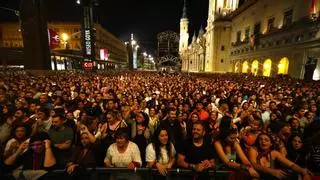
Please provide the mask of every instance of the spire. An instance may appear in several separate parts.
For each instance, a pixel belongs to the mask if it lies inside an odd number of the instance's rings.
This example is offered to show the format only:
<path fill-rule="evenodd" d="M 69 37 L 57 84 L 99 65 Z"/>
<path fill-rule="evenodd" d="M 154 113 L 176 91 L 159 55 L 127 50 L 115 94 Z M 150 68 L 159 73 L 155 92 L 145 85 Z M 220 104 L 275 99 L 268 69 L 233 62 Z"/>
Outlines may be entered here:
<path fill-rule="evenodd" d="M 194 30 L 193 39 L 192 37 L 192 42 L 195 42 L 197 37 L 196 36 L 196 32 Z"/>
<path fill-rule="evenodd" d="M 204 33 L 203 26 L 201 24 L 199 31 L 198 35 L 199 33 L 199 36 L 202 36 Z"/>
<path fill-rule="evenodd" d="M 182 18 L 187 18 L 187 13 L 186 0 L 184 0 L 184 4 L 183 11 Z"/>

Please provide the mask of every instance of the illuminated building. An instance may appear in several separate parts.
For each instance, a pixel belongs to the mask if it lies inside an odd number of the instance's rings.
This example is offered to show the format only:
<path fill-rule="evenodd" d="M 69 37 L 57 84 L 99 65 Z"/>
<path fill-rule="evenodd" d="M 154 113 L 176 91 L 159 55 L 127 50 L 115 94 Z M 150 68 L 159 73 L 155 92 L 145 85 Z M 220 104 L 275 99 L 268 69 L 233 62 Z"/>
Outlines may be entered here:
<path fill-rule="evenodd" d="M 64 70 L 65 69 L 81 69 L 81 61 L 84 59 L 81 51 L 82 47 L 81 38 L 81 27 L 80 23 L 72 22 L 48 22 L 48 29 L 51 29 L 57 33 L 60 42 L 56 48 L 51 49 L 52 69 Z M 94 67 L 97 69 L 118 68 L 127 65 L 128 61 L 128 57 L 125 44 L 112 34 L 98 24 L 94 24 L 95 32 L 94 31 L 96 45 L 95 48 L 95 56 Z M 7 22 L 7 23 L 0 23 L 0 47 L 2 55 L 0 56 L 1 64 L 10 64 L 21 65 L 23 61 L 23 40 L 18 23 Z"/>
<path fill-rule="evenodd" d="M 285 0 L 279 1 L 271 0 L 247 0 L 239 7 L 239 0 L 209 0 L 209 4 L 207 25 L 204 32 L 200 27 L 199 33 L 194 35 L 191 43 L 186 48 L 183 43 L 188 42 L 186 33 L 189 33 L 184 29 L 188 28 L 188 22 L 187 17 L 182 17 L 180 24 L 180 56 L 182 59 L 182 71 L 189 72 L 229 72 L 250 73 L 260 76 L 274 76 L 278 74 L 288 74 L 294 77 L 303 78 L 305 71 L 305 65 L 307 65 L 309 57 L 313 57 L 319 61 L 310 61 L 318 64 L 314 72 L 313 79 L 320 79 L 320 23 L 319 18 L 320 0 Z"/>

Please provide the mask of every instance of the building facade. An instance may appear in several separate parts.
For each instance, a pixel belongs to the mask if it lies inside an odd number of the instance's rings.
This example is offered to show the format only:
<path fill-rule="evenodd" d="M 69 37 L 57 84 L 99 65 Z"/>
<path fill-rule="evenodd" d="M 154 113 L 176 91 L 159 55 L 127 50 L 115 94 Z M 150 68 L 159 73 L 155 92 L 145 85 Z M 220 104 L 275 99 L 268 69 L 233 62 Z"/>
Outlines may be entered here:
<path fill-rule="evenodd" d="M 183 63 L 182 67 L 183 71 L 196 72 L 228 72 L 251 73 L 255 75 L 268 76 L 273 76 L 279 74 L 288 74 L 294 77 L 302 78 L 305 73 L 305 67 L 311 57 L 319 60 L 314 62 L 318 64 L 313 74 L 314 79 L 320 79 L 320 24 L 319 18 L 320 0 L 284 0 L 280 1 L 270 0 L 248 0 L 239 7 L 239 0 L 209 0 L 209 5 L 207 25 L 205 33 L 198 33 L 198 37 L 194 35 L 192 42 L 187 49 L 180 51 L 180 55 L 183 59 Z"/>
<path fill-rule="evenodd" d="M 52 69 L 64 70 L 65 69 L 74 69 L 81 68 L 81 62 L 83 58 L 81 38 L 81 27 L 80 23 L 72 22 L 48 22 L 48 28 L 54 31 L 58 35 L 59 43 L 58 45 L 51 49 Z M 119 67 L 128 63 L 128 55 L 125 44 L 112 34 L 105 29 L 99 24 L 94 24 L 95 29 L 94 33 L 95 39 L 95 58 L 94 65 L 97 69 L 114 68 Z M 0 48 L 6 52 L 10 50 L 15 49 L 23 50 L 23 40 L 21 31 L 18 23 L 6 23 L 0 23 Z M 9 57 L 1 56 L 1 59 L 13 59 L 16 57 L 11 57 L 9 52 Z M 10 64 L 10 62 L 6 62 L 6 64 Z M 18 56 L 22 58 L 24 56 Z"/>

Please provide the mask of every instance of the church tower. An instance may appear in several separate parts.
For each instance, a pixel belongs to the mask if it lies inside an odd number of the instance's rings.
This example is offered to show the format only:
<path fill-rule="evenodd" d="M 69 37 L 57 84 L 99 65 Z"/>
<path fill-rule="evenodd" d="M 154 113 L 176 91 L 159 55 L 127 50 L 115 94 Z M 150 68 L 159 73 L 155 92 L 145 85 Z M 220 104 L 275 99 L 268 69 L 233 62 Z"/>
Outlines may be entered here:
<path fill-rule="evenodd" d="M 223 21 L 225 17 L 237 9 L 239 4 L 239 0 L 209 0 L 209 4 L 208 17 L 206 31 L 206 59 L 205 72 L 226 72 L 228 65 L 228 59 L 227 59 L 229 51 L 228 43 L 225 43 L 230 41 L 231 34 L 231 23 L 228 21 Z M 220 50 L 222 47 L 227 50 L 222 51 Z"/>
<path fill-rule="evenodd" d="M 180 35 L 179 50 L 180 54 L 185 50 L 188 48 L 188 38 L 189 40 L 188 27 L 189 21 L 187 17 L 187 11 L 186 4 L 186 0 L 184 0 L 184 4 L 182 17 L 180 21 Z"/>
<path fill-rule="evenodd" d="M 237 9 L 239 5 L 239 0 L 209 0 L 209 8 L 208 17 L 208 21 L 212 22 L 216 20 L 218 18 L 222 16 L 225 16 Z"/>

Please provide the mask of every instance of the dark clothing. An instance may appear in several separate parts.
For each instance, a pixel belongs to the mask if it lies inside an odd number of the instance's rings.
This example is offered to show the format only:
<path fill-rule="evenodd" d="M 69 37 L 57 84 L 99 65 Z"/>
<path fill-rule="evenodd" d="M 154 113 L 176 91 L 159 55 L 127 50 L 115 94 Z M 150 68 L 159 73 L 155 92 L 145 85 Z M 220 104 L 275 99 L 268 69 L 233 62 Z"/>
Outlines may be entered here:
<path fill-rule="evenodd" d="M 51 139 L 53 144 L 61 144 L 67 141 L 70 141 L 72 144 L 74 133 L 72 129 L 68 127 L 63 128 L 65 129 L 59 130 L 50 129 L 48 133 Z M 53 148 L 53 153 L 54 153 L 56 157 L 57 163 L 58 168 L 64 168 L 67 161 L 71 154 L 71 153 L 70 149 L 66 149 L 64 150 L 56 148 Z"/>
<path fill-rule="evenodd" d="M 31 150 L 27 150 L 27 151 L 17 158 L 17 159 L 13 166 L 13 169 L 15 169 L 20 166 L 22 165 L 23 166 L 23 170 L 51 170 L 51 166 L 50 168 L 46 168 L 42 165 L 44 165 L 45 153 L 45 151 L 42 151 L 44 152 L 38 154 L 32 152 L 34 151 Z"/>
<path fill-rule="evenodd" d="M 133 142 L 137 144 L 138 148 L 139 148 L 142 161 L 142 166 L 146 165 L 145 164 L 145 156 L 146 148 L 148 144 L 147 140 L 144 135 L 144 133 L 140 134 L 137 134 L 133 140 Z"/>
<path fill-rule="evenodd" d="M 178 153 L 184 156 L 185 156 L 185 160 L 187 163 L 194 164 L 198 164 L 202 162 L 200 161 L 206 160 L 210 160 L 214 159 L 215 155 L 214 149 L 211 144 L 207 141 L 203 140 L 203 145 L 199 147 L 195 146 L 192 140 L 190 139 L 184 141 L 178 148 Z M 210 177 L 207 171 L 203 171 L 203 172 L 197 174 L 193 179 L 200 179 L 198 180 L 206 179 L 210 179 Z"/>
<path fill-rule="evenodd" d="M 175 119 L 176 120 L 170 120 L 166 119 L 166 120 L 161 121 L 160 126 L 163 126 L 167 128 L 170 133 L 170 138 L 172 142 L 175 147 L 179 146 L 181 142 L 183 139 L 182 127 L 181 126 L 179 120 Z"/>
<path fill-rule="evenodd" d="M 94 145 L 92 145 L 88 150 L 86 154 L 84 154 L 84 148 L 80 146 L 75 147 L 72 151 L 72 154 L 70 160 L 69 158 L 69 162 L 72 162 L 73 164 L 77 164 L 82 167 L 85 168 L 92 168 L 97 166 L 97 161 L 96 150 Z"/>
<path fill-rule="evenodd" d="M 204 160 L 209 160 L 214 159 L 215 155 L 215 152 L 213 146 L 207 141 L 203 141 L 203 145 L 199 147 L 198 147 L 194 145 L 192 140 L 191 139 L 187 139 L 183 144 L 182 143 L 179 149 L 178 147 L 178 153 L 183 155 L 186 157 L 185 160 L 187 163 L 196 164 L 197 164 Z"/>

